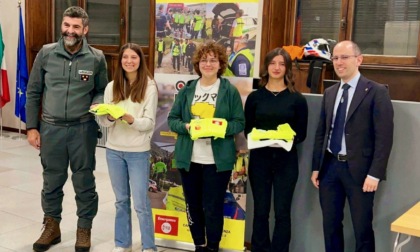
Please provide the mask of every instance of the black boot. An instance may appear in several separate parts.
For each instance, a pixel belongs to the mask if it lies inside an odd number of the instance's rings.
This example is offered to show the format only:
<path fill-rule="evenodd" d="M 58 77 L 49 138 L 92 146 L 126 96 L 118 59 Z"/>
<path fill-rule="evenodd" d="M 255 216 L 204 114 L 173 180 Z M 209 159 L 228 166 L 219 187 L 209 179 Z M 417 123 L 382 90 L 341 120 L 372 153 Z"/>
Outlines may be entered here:
<path fill-rule="evenodd" d="M 207 247 L 207 250 L 205 251 L 212 252 L 218 252 L 219 250 L 219 243 L 213 243 L 209 242 L 207 245 L 206 249 Z"/>
<path fill-rule="evenodd" d="M 207 252 L 208 251 L 206 247 L 204 246 L 195 246 L 195 252 Z"/>

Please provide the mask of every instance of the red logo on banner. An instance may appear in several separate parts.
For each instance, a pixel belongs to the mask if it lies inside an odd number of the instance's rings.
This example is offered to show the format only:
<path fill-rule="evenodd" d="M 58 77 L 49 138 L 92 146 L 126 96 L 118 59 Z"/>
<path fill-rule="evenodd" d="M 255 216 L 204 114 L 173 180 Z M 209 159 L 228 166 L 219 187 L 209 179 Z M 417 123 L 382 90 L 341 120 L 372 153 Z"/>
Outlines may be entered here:
<path fill-rule="evenodd" d="M 185 86 L 185 82 L 181 80 L 177 82 L 176 82 L 175 86 L 177 91 L 181 91 L 179 90 L 181 89 Z"/>
<path fill-rule="evenodd" d="M 166 216 L 160 215 L 156 215 L 155 218 L 155 232 L 157 233 L 176 236 L 178 235 L 178 218 L 176 217 Z"/>

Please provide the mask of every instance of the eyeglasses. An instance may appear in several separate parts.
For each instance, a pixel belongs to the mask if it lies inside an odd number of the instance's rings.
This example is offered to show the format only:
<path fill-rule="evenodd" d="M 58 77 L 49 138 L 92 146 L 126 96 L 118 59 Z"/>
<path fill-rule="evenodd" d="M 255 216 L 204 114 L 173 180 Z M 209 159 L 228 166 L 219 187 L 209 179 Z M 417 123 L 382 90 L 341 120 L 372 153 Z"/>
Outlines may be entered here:
<path fill-rule="evenodd" d="M 357 57 L 360 55 L 343 55 L 339 56 L 335 56 L 331 57 L 331 60 L 334 61 L 338 61 L 340 59 L 344 61 L 348 60 L 350 57 Z"/>
<path fill-rule="evenodd" d="M 202 59 L 198 62 L 200 62 L 200 64 L 205 65 L 208 63 L 212 65 L 214 65 L 220 62 L 219 61 L 219 60 L 215 58 L 211 58 L 213 59 Z"/>

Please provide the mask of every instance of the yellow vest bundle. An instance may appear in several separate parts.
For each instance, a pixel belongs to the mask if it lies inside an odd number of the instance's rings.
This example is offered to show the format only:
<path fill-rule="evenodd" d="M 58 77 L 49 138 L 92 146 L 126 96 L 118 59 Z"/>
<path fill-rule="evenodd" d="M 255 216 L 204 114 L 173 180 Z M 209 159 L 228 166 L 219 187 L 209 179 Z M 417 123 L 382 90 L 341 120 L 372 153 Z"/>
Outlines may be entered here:
<path fill-rule="evenodd" d="M 293 140 L 293 139 L 296 134 L 293 129 L 292 129 L 288 123 L 284 124 L 282 124 L 277 127 L 277 130 L 262 130 L 254 128 L 253 129 L 250 134 L 251 138 L 255 141 L 262 140 Z"/>
<path fill-rule="evenodd" d="M 191 138 L 192 140 L 196 140 L 200 138 L 210 137 L 221 138 L 225 138 L 226 131 L 228 122 L 224 119 L 218 118 L 206 118 L 204 119 L 195 119 L 191 120 L 190 125 L 190 132 Z"/>
<path fill-rule="evenodd" d="M 294 136 L 296 135 L 295 131 L 292 129 L 288 123 L 282 124 L 277 127 L 277 130 L 263 130 L 254 128 L 248 135 L 248 149 L 252 149 L 270 146 L 271 147 L 279 147 L 283 148 L 288 151 L 292 148 Z"/>
<path fill-rule="evenodd" d="M 121 117 L 126 113 L 124 109 L 123 108 L 113 104 L 100 104 L 88 111 L 96 115 L 108 115 L 108 114 L 117 119 Z"/>

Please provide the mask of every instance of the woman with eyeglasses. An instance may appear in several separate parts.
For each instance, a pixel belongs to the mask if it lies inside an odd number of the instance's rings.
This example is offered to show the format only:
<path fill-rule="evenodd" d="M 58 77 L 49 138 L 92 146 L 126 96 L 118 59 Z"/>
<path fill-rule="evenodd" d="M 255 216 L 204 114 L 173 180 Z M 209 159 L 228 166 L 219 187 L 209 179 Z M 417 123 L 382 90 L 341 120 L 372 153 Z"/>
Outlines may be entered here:
<path fill-rule="evenodd" d="M 221 77 L 227 66 L 226 48 L 212 42 L 198 47 L 193 56 L 193 66 L 200 78 L 188 82 L 178 93 L 168 117 L 168 122 L 170 129 L 178 134 L 175 149 L 176 166 L 180 172 L 187 209 L 187 216 L 191 234 L 196 247 L 195 251 L 218 251 L 223 229 L 223 210 L 224 198 L 227 187 L 236 158 L 236 150 L 234 140 L 234 135 L 240 133 L 244 128 L 245 122 L 242 103 L 239 92 L 228 80 Z M 190 133 L 190 122 L 194 119 L 204 119 L 206 118 L 218 118 L 227 120 L 227 126 L 224 138 L 205 137 L 192 141 Z"/>
<path fill-rule="evenodd" d="M 290 151 L 272 145 L 250 150 L 250 157 L 248 171 L 248 177 L 252 190 L 254 201 L 254 211 L 253 228 L 251 241 L 252 251 L 275 252 L 288 252 L 291 235 L 291 206 L 293 194 L 298 177 L 298 159 L 296 145 L 306 138 L 308 111 L 306 99 L 300 93 L 295 90 L 292 69 L 292 61 L 289 54 L 283 48 L 276 48 L 268 53 L 265 57 L 261 73 L 260 88 L 249 95 L 245 104 L 245 116 L 246 120 L 245 135 L 251 132 L 253 128 L 264 130 L 276 130 L 279 125 L 288 123 L 296 134 Z M 269 235 L 269 216 L 271 207 L 272 191 L 274 195 L 274 206 L 275 222 L 272 240 Z"/>

